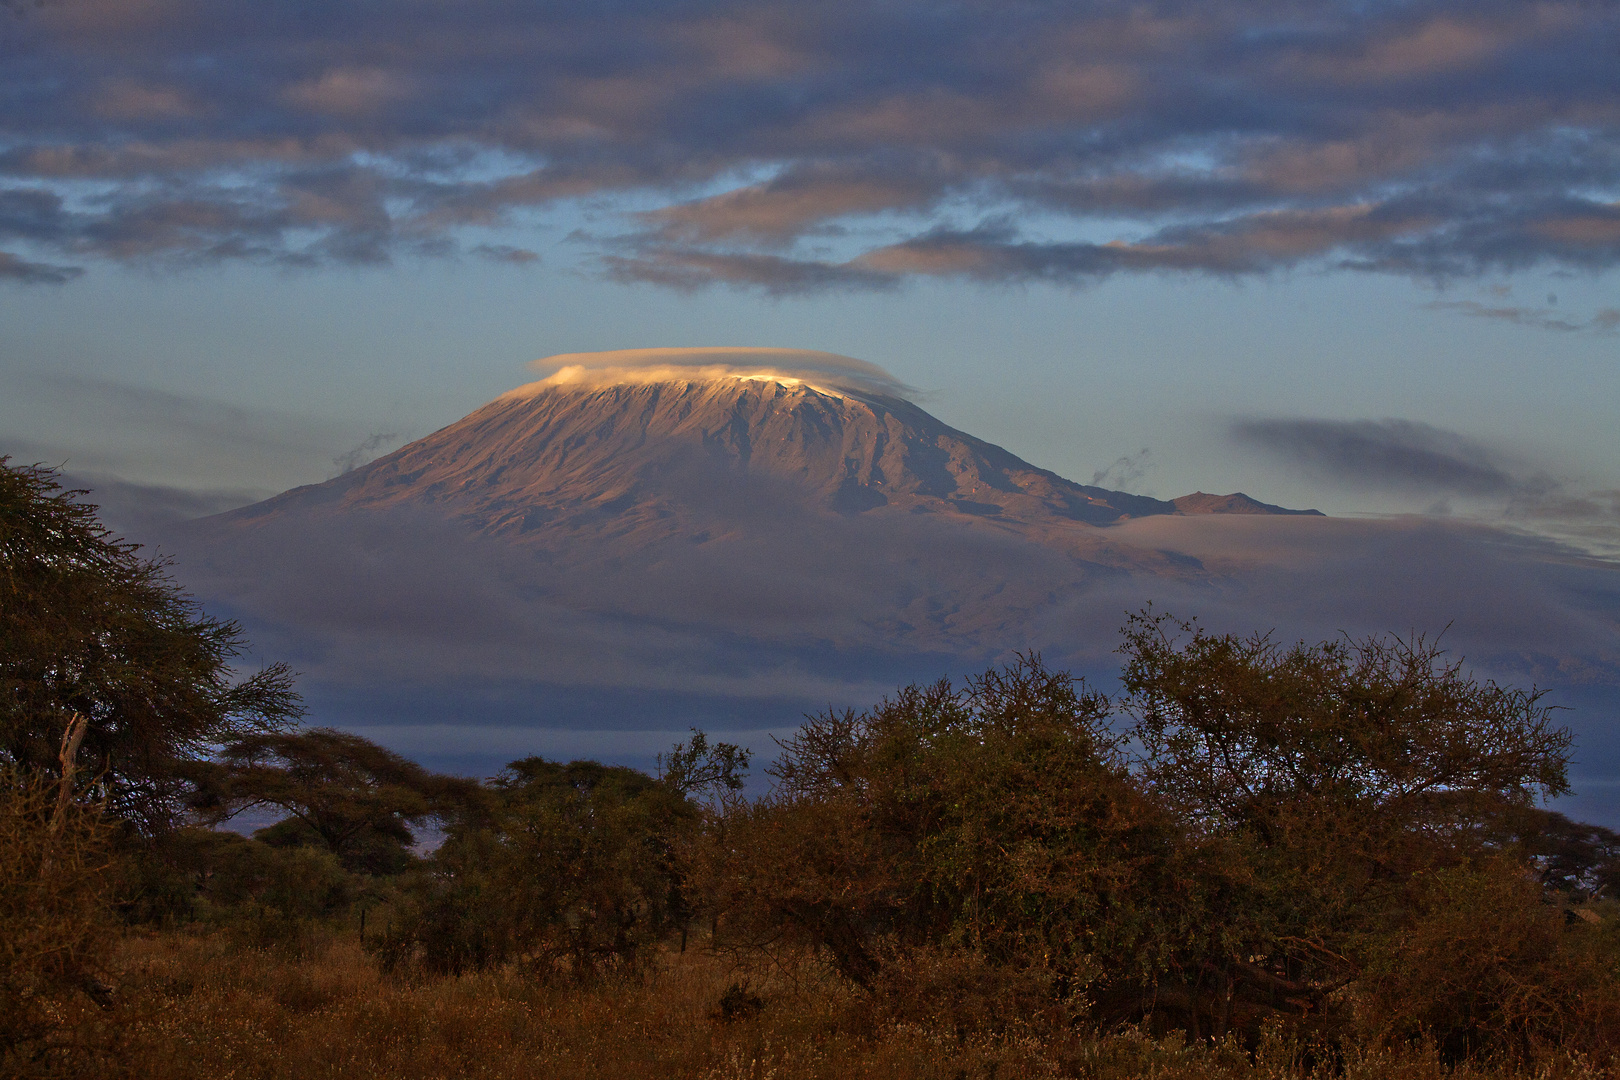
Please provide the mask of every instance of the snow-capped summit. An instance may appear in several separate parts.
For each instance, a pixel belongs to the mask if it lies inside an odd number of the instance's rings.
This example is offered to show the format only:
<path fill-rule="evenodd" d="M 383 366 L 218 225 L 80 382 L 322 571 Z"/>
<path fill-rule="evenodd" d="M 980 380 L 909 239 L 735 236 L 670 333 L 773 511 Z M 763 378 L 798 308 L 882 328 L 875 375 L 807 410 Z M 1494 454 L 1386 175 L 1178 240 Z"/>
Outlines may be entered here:
<path fill-rule="evenodd" d="M 605 386 L 661 382 L 705 382 L 721 380 L 767 381 L 790 385 L 804 384 L 834 395 L 865 392 L 882 396 L 907 397 L 910 389 L 882 368 L 859 359 L 821 351 L 759 347 L 711 347 L 707 348 L 653 348 L 553 355 L 534 362 L 532 367 L 549 373 L 547 378 L 512 390 L 505 397 L 524 397 L 555 387 Z"/>
<path fill-rule="evenodd" d="M 504 535 L 527 546 L 563 547 L 600 532 L 629 547 L 680 536 L 705 537 L 734 533 L 751 506 L 783 502 L 815 515 L 932 514 L 957 521 L 973 520 L 1015 532 L 1067 533 L 1132 517 L 1206 511 L 1273 512 L 1279 510 L 1240 496 L 1165 501 L 1074 483 L 949 426 L 904 398 L 905 386 L 875 366 L 827 353 L 756 349 L 673 349 L 563 355 L 542 362 L 554 374 L 499 397 L 456 423 L 333 481 L 291 492 L 230 515 L 240 521 L 296 508 L 375 510 L 407 504 L 430 507 L 481 533 Z"/>
<path fill-rule="evenodd" d="M 831 354 L 751 350 L 662 350 L 551 357 L 542 380 L 501 396 L 426 438 L 336 478 L 196 523 L 180 539 L 189 569 L 273 640 L 279 626 L 305 627 L 288 648 L 341 671 L 345 686 L 361 670 L 401 686 L 450 666 L 458 679 L 537 679 L 549 685 L 678 686 L 729 695 L 822 694 L 828 682 L 919 663 L 1006 655 L 1007 649 L 1073 645 L 1077 604 L 1135 595 L 1145 586 L 1203 589 L 1226 574 L 1131 527 L 1186 522 L 1187 514 L 1274 512 L 1245 496 L 1190 496 L 1176 503 L 1074 483 L 944 423 L 907 399 L 908 389 L 880 369 Z"/>

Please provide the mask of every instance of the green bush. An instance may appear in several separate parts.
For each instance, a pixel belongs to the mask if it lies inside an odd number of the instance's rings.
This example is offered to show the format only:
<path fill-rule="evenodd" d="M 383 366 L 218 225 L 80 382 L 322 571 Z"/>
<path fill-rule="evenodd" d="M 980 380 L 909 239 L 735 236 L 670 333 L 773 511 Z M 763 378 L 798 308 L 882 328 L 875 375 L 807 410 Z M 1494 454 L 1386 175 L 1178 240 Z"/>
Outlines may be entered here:
<path fill-rule="evenodd" d="M 960 692 L 947 683 L 906 689 L 865 714 L 831 712 L 814 718 L 783 746 L 770 798 L 732 805 L 691 853 L 693 872 L 718 918 L 722 946 L 789 956 L 794 949 L 811 948 L 852 982 L 920 1010 L 954 1002 L 963 1016 L 1017 1015 L 1038 1004 L 1087 1002 L 1098 980 L 1135 988 L 1159 972 L 1178 943 L 1198 934 L 1198 913 L 1177 878 L 1187 871 L 1168 817 L 1134 787 L 1117 737 L 1108 730 L 1109 702 L 1079 682 L 1028 657 L 974 679 Z"/>
<path fill-rule="evenodd" d="M 410 907 L 403 910 L 395 932 L 372 946 L 386 967 L 415 962 L 438 973 L 475 970 L 518 959 L 539 976 L 567 971 L 580 978 L 634 968 L 647 950 L 678 927 L 686 909 L 672 848 L 675 832 L 696 819 L 696 810 L 677 786 L 629 769 L 579 761 L 566 765 L 530 758 L 510 764 L 476 805 L 469 806 L 415 880 Z"/>
<path fill-rule="evenodd" d="M 298 926 L 346 917 L 352 905 L 371 889 L 371 879 L 346 871 L 330 851 L 312 847 L 279 848 L 230 832 L 191 828 L 172 831 L 130 856 L 132 870 L 123 907 L 127 922 L 173 924 L 200 921 L 214 925 L 250 927 L 239 935 L 244 941 L 300 937 Z"/>

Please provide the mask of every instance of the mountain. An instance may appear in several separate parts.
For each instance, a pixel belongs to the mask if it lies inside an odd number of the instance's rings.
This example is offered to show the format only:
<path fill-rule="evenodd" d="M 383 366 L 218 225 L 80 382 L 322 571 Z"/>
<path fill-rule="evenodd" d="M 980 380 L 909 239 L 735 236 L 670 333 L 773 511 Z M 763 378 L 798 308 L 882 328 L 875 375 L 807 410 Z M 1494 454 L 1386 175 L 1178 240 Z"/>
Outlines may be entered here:
<path fill-rule="evenodd" d="M 709 538 L 734 528 L 714 502 L 716 494 L 749 482 L 772 487 L 805 510 L 842 514 L 903 513 L 995 521 L 1007 529 L 1094 538 L 1082 529 L 1150 515 L 1211 513 L 1308 514 L 1258 502 L 1245 495 L 1211 496 L 1199 492 L 1170 502 L 1074 483 L 945 424 L 905 399 L 850 387 L 817 386 L 793 376 L 725 375 L 601 384 L 545 381 L 508 393 L 444 429 L 325 484 L 303 487 L 224 516 L 240 525 L 291 512 L 379 511 L 402 506 L 433 507 L 463 526 L 528 547 L 560 549 L 592 536 L 632 546 L 678 537 Z"/>
<path fill-rule="evenodd" d="M 770 736 L 793 728 L 807 711 L 869 705 L 901 684 L 972 672 L 1026 649 L 1112 685 L 1120 624 L 1146 604 L 1240 634 L 1273 631 L 1278 642 L 1448 627 L 1446 644 L 1506 682 L 1577 687 L 1595 716 L 1613 716 L 1620 680 L 1616 567 L 1467 520 L 1330 518 L 1273 506 L 1240 493 L 1160 500 L 1073 483 L 937 420 L 881 370 L 827 354 L 733 349 L 553 357 L 551 377 L 500 397 L 447 427 L 350 473 L 152 537 L 210 613 L 239 620 L 262 657 L 292 663 L 315 722 L 351 727 L 435 766 L 483 775 L 524 754 L 602 757 L 646 765 L 694 726 L 770 753 Z M 1586 744 L 1613 756 L 1614 736 L 1593 728 Z"/>
<path fill-rule="evenodd" d="M 343 476 L 193 523 L 166 541 L 186 579 L 212 607 L 241 621 L 259 647 L 303 671 L 305 691 L 324 715 L 394 724 L 402 717 L 660 729 L 772 726 L 831 701 L 868 701 L 900 682 L 974 668 L 1019 649 L 1048 649 L 1055 659 L 1107 649 L 1125 613 L 1169 589 L 1206 591 L 1226 578 L 1229 559 L 1192 556 L 1151 535 L 1126 535 L 1135 525 L 1289 513 L 1237 494 L 1166 501 L 1074 483 L 937 420 L 877 369 L 823 354 L 729 350 L 574 357 L 551 377 L 501 396 L 455 423 Z"/>

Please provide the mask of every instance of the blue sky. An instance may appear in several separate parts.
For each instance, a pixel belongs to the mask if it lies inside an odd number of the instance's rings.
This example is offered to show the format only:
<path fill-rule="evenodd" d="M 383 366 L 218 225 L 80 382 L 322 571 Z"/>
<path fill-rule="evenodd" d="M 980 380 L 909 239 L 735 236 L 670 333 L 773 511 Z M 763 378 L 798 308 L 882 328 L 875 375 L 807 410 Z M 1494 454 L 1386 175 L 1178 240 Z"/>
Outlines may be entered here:
<path fill-rule="evenodd" d="M 0 454 L 61 465 L 92 484 L 131 536 L 332 475 L 446 424 L 532 376 L 528 362 L 554 353 L 664 346 L 760 345 L 823 350 L 874 361 L 914 388 L 936 416 L 1073 479 L 1169 498 L 1201 488 L 1343 515 L 1420 515 L 1553 539 L 1556 558 L 1620 558 L 1620 4 L 1437 0 L 1390 2 L 935 3 L 828 0 L 579 4 L 398 0 L 332 5 L 292 0 L 0 0 Z M 1620 611 L 1598 602 L 1593 616 L 1619 642 Z"/>

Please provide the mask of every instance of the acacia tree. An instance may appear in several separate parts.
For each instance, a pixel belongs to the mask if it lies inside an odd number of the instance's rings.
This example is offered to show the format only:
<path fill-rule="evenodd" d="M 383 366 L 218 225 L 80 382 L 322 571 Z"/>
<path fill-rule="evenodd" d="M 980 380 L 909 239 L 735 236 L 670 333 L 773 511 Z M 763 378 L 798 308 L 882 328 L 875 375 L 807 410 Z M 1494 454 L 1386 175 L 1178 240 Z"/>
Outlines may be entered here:
<path fill-rule="evenodd" d="M 1534 807 L 1509 806 L 1482 830 L 1486 840 L 1522 857 L 1536 873 L 1543 887 L 1575 903 L 1620 899 L 1620 833 L 1600 825 L 1574 821 L 1559 812 Z"/>
<path fill-rule="evenodd" d="M 661 756 L 659 778 L 629 768 L 582 760 L 564 764 L 533 756 L 512 762 L 486 785 L 460 784 L 445 801 L 446 840 L 427 860 L 415 888 L 415 905 L 375 947 L 385 968 L 413 958 L 434 971 L 461 971 L 518 959 L 542 975 L 565 970 L 584 978 L 609 968 L 632 968 L 663 938 L 679 930 L 683 945 L 692 913 L 687 880 L 675 851 L 701 821 L 705 810 L 695 797 L 722 800 L 742 787 L 749 752 L 694 731 L 692 740 Z"/>
<path fill-rule="evenodd" d="M 696 818 L 696 809 L 677 788 L 632 769 L 584 761 L 561 764 L 533 757 L 512 762 L 482 792 L 482 798 L 463 800 L 464 812 L 449 821 L 446 840 L 429 860 L 420 907 L 414 918 L 405 918 L 397 936 L 382 945 L 386 965 L 414 952 L 429 969 L 459 972 L 521 958 L 541 974 L 564 967 L 583 978 L 612 965 L 633 965 L 646 949 L 679 924 L 679 883 L 668 856 L 672 833 L 682 821 Z"/>
<path fill-rule="evenodd" d="M 1434 869 L 1493 854 L 1491 825 L 1507 809 L 1532 807 L 1537 797 L 1564 794 L 1571 735 L 1553 721 L 1541 693 L 1469 678 L 1432 640 L 1385 637 L 1282 646 L 1268 636 L 1213 635 L 1196 624 L 1145 612 L 1132 618 L 1123 631 L 1124 685 L 1142 758 L 1136 774 L 1147 791 L 1177 813 L 1189 838 L 1224 846 L 1228 859 L 1221 873 L 1229 888 L 1208 918 L 1222 927 L 1218 949 L 1184 952 L 1177 965 L 1188 990 L 1209 1005 L 1208 1021 L 1217 1031 L 1231 1021 L 1233 1003 L 1288 1003 L 1307 1012 L 1320 1009 L 1327 994 L 1362 975 L 1366 943 L 1398 929 L 1414 910 L 1415 885 Z"/>
<path fill-rule="evenodd" d="M 432 774 L 418 764 L 360 736 L 326 727 L 296 732 L 260 732 L 232 740 L 219 755 L 220 768 L 201 785 L 194 803 L 220 821 L 254 807 L 273 807 L 290 815 L 283 822 L 259 831 L 257 837 L 280 846 L 326 847 L 348 868 L 382 874 L 398 872 L 408 861 L 408 849 L 415 839 L 412 829 L 436 814 L 440 799 L 472 783 Z"/>
<path fill-rule="evenodd" d="M 745 776 L 752 756 L 751 751 L 724 742 L 711 745 L 705 733 L 693 727 L 691 741 L 676 744 L 669 753 L 657 756 L 658 779 L 685 798 L 705 798 L 711 801 L 722 801 L 735 797 L 745 786 Z"/>
<path fill-rule="evenodd" d="M 170 578 L 165 562 L 141 557 L 139 546 L 123 541 L 99 523 L 95 506 L 82 501 L 83 491 L 63 490 L 53 470 L 37 466 L 14 466 L 0 456 L 0 762 L 26 772 L 56 775 L 64 770 L 63 735 L 75 723 L 85 728 L 77 750 L 78 774 L 98 782 L 108 810 L 149 834 L 173 824 L 189 789 L 188 769 L 224 742 L 252 733 L 277 730 L 295 721 L 303 712 L 287 666 L 277 663 L 239 680 L 232 664 L 246 649 L 238 623 L 208 617 Z"/>
<path fill-rule="evenodd" d="M 1108 722 L 1110 701 L 1064 672 L 1049 671 L 1035 655 L 953 686 L 948 682 L 908 687 L 869 711 L 824 712 L 782 743 L 783 755 L 770 771 L 778 783 L 767 799 L 731 807 L 693 859 L 722 923 L 721 944 L 785 955 L 808 945 L 855 985 L 908 985 L 897 998 L 959 997 L 962 987 L 940 984 L 911 961 L 921 956 L 981 988 L 987 1008 L 1020 1008 L 1034 997 L 1079 1000 L 1106 982 L 1125 989 L 1151 979 L 1173 944 L 1199 932 L 1183 891 L 1173 884 L 1178 856 L 1167 818 L 1136 790 Z"/>

